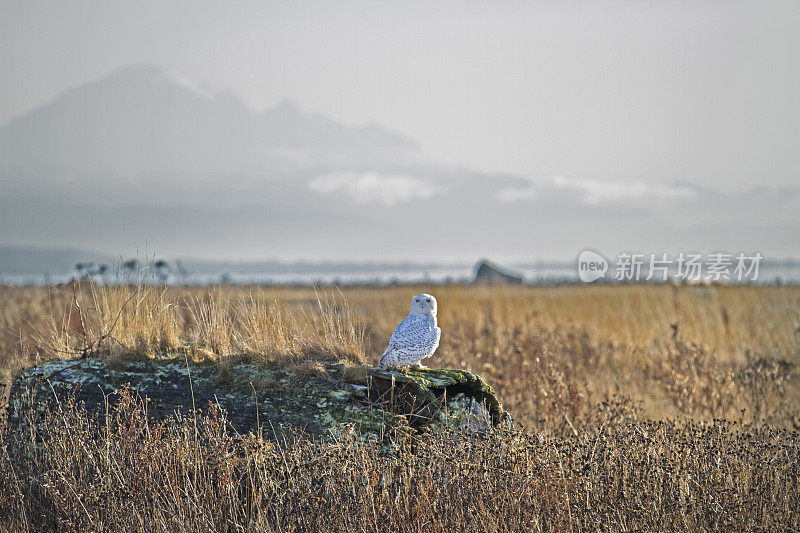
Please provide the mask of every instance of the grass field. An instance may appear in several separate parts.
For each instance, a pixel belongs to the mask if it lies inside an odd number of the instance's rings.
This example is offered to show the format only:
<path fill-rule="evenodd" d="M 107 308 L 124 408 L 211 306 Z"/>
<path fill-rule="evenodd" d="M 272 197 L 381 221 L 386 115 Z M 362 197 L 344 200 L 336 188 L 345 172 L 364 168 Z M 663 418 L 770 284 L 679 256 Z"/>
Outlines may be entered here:
<path fill-rule="evenodd" d="M 0 367 L 7 383 L 17 370 L 45 358 L 87 356 L 117 359 L 176 351 L 223 364 L 235 358 L 288 367 L 309 360 L 342 361 L 354 366 L 375 364 L 395 325 L 407 314 L 411 296 L 424 290 L 438 297 L 442 342 L 428 366 L 463 368 L 480 374 L 493 386 L 517 425 L 488 436 L 415 435 L 399 424 L 392 436 L 404 452 L 387 457 L 378 446 L 353 441 L 327 445 L 302 439 L 279 446 L 256 437 L 234 438 L 224 432 L 214 415 L 199 421 L 198 432 L 179 425 L 151 429 L 134 400 L 122 404 L 98 441 L 86 419 L 68 407 L 50 421 L 51 434 L 43 446 L 21 455 L 4 447 L 0 477 L 0 512 L 11 529 L 63 528 L 123 530 L 302 530 L 306 529 L 401 530 L 757 529 L 798 530 L 800 522 L 800 287 L 640 286 L 485 287 L 453 286 L 330 289 L 238 287 L 190 288 L 83 286 L 0 288 Z"/>

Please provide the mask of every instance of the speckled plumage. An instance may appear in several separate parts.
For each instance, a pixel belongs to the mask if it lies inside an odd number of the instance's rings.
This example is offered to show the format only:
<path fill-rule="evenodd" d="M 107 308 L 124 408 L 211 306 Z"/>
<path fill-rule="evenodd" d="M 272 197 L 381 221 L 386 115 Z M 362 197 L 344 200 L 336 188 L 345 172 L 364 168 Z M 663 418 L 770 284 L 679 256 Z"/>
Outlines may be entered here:
<path fill-rule="evenodd" d="M 431 356 L 438 347 L 441 335 L 441 330 L 437 325 L 437 303 L 435 298 L 428 294 L 419 294 L 412 299 L 410 314 L 397 326 L 392 335 L 388 346 L 381 358 L 378 367 L 380 369 L 412 365 L 420 366 L 423 359 Z"/>

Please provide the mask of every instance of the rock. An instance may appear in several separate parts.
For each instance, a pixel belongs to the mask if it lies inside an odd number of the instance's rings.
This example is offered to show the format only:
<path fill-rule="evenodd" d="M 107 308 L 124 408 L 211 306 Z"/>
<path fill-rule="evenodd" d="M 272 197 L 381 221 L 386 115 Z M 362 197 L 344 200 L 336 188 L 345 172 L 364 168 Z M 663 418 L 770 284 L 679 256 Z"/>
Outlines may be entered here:
<path fill-rule="evenodd" d="M 486 427 L 494 426 L 508 419 L 508 415 L 503 409 L 493 389 L 477 375 L 463 370 L 447 369 L 411 369 L 403 371 L 372 371 L 372 383 L 369 389 L 370 398 L 377 402 L 389 401 L 392 406 L 391 411 L 408 414 L 414 424 L 424 425 L 427 421 L 434 420 L 445 411 L 452 411 L 449 415 L 461 420 L 466 416 L 465 420 L 473 429 L 483 421 L 474 418 L 484 418 Z"/>
<path fill-rule="evenodd" d="M 480 284 L 495 285 L 510 284 L 523 284 L 523 277 L 519 274 L 513 272 L 487 260 L 483 260 L 478 262 L 475 268 L 475 275 L 474 284 Z"/>
<path fill-rule="evenodd" d="M 405 415 L 411 427 L 448 424 L 474 431 L 485 430 L 510 418 L 503 410 L 493 390 L 478 376 L 462 370 L 367 371 L 359 373 L 347 371 L 342 365 L 324 363 L 314 366 L 319 371 L 299 374 L 254 364 L 232 364 L 223 368 L 215 363 L 187 363 L 184 358 L 134 360 L 115 364 L 92 358 L 79 360 L 54 359 L 28 369 L 15 380 L 11 388 L 8 415 L 9 426 L 13 428 L 25 424 L 29 414 L 39 414 L 52 405 L 57 397 L 61 402 L 73 394 L 92 416 L 103 415 L 107 401 L 113 403 L 119 396 L 118 391 L 127 385 L 135 395 L 148 399 L 148 415 L 155 419 L 173 417 L 178 411 L 188 415 L 194 408 L 206 411 L 214 404 L 226 411 L 229 424 L 239 433 L 255 431 L 259 425 L 267 438 L 298 429 L 312 436 L 332 438 L 344 431 L 353 431 L 374 441 L 389 433 L 387 425 L 399 414 Z M 353 383 L 352 375 L 358 376 L 359 383 Z"/>

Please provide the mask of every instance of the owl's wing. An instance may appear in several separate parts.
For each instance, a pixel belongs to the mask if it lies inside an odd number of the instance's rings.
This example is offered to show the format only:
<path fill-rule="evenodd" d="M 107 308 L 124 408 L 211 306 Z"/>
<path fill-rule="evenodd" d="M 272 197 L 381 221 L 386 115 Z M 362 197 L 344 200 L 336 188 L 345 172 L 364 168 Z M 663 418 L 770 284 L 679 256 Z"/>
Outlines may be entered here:
<path fill-rule="evenodd" d="M 382 356 L 378 368 L 400 364 L 408 364 L 416 362 L 429 355 L 437 348 L 441 330 L 437 327 L 433 328 L 430 321 L 418 316 L 408 315 L 395 329 L 390 339 L 389 345 Z"/>
<path fill-rule="evenodd" d="M 409 355 L 423 357 L 429 354 L 438 342 L 438 332 L 439 328 L 431 329 L 431 324 L 423 318 L 419 317 L 413 317 L 408 322 L 395 339 L 395 347 L 400 350 Z"/>
<path fill-rule="evenodd" d="M 434 331 L 433 340 L 431 348 L 429 357 L 434 354 L 433 353 L 438 347 L 440 342 L 441 336 L 441 329 L 437 326 Z"/>
<path fill-rule="evenodd" d="M 387 350 L 406 343 L 408 339 L 409 333 L 413 326 L 414 318 L 410 314 L 400 322 L 393 332 L 389 342 L 389 346 Z"/>
<path fill-rule="evenodd" d="M 396 364 L 399 354 L 397 351 L 401 349 L 406 345 L 413 320 L 410 313 L 404 320 L 400 322 L 393 332 L 388 345 L 381 357 L 378 368 L 384 368 Z"/>

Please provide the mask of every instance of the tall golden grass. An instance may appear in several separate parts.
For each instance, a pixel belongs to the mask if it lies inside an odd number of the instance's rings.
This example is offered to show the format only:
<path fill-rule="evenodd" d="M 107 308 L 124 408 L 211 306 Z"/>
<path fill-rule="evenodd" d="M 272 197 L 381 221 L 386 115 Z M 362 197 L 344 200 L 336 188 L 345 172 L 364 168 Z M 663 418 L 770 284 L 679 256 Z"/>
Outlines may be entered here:
<path fill-rule="evenodd" d="M 283 298 L 281 289 L 260 288 L 236 289 L 208 288 L 172 289 L 150 285 L 108 286 L 83 283 L 75 288 L 44 289 L 40 288 L 4 289 L 10 296 L 1 316 L 4 325 L 6 346 L 19 357 L 127 356 L 132 355 L 155 357 L 187 351 L 200 360 L 240 356 L 266 363 L 315 357 L 357 362 L 364 357 L 363 327 L 354 315 L 342 293 L 335 290 L 317 290 L 302 298 L 295 297 Z M 27 300 L 36 303 L 14 309 L 13 303 Z"/>
<path fill-rule="evenodd" d="M 464 368 L 484 375 L 496 388 L 510 411 L 529 425 L 574 424 L 603 399 L 620 393 L 638 402 L 649 416 L 733 417 L 743 409 L 752 417 L 785 418 L 793 402 L 800 403 L 795 375 L 800 358 L 800 287 L 671 286 L 667 285 L 523 287 L 425 286 L 380 288 L 356 287 L 347 290 L 279 287 L 209 287 L 106 286 L 84 283 L 79 286 L 0 288 L 0 365 L 7 372 L 48 357 L 120 357 L 188 353 L 196 359 L 228 360 L 235 358 L 276 365 L 296 364 L 307 359 L 375 364 L 395 326 L 407 313 L 411 296 L 425 290 L 438 297 L 442 342 L 430 365 Z M 776 383 L 753 392 L 747 383 Z"/>
<path fill-rule="evenodd" d="M 156 424 L 145 417 L 144 406 L 126 395 L 109 413 L 108 423 L 98 425 L 73 404 L 46 414 L 48 433 L 0 436 L 0 530 L 220 531 L 283 530 L 613 530 L 798 530 L 800 520 L 800 287 L 648 286 L 525 287 L 422 286 L 333 289 L 251 287 L 81 286 L 0 288 L 0 364 L 7 383 L 18 369 L 49 357 L 155 357 L 179 351 L 199 360 L 246 360 L 293 369 L 307 369 L 313 360 L 344 361 L 355 374 L 376 363 L 395 325 L 407 314 L 412 295 L 425 291 L 438 297 L 442 341 L 429 366 L 464 368 L 481 374 L 495 389 L 517 424 L 514 430 L 479 436 L 450 434 L 414 435 L 399 421 L 386 437 L 397 452 L 387 453 L 384 443 L 371 444 L 347 439 L 325 444 L 302 438 L 282 444 L 228 434 L 218 412 L 173 424 Z"/>

